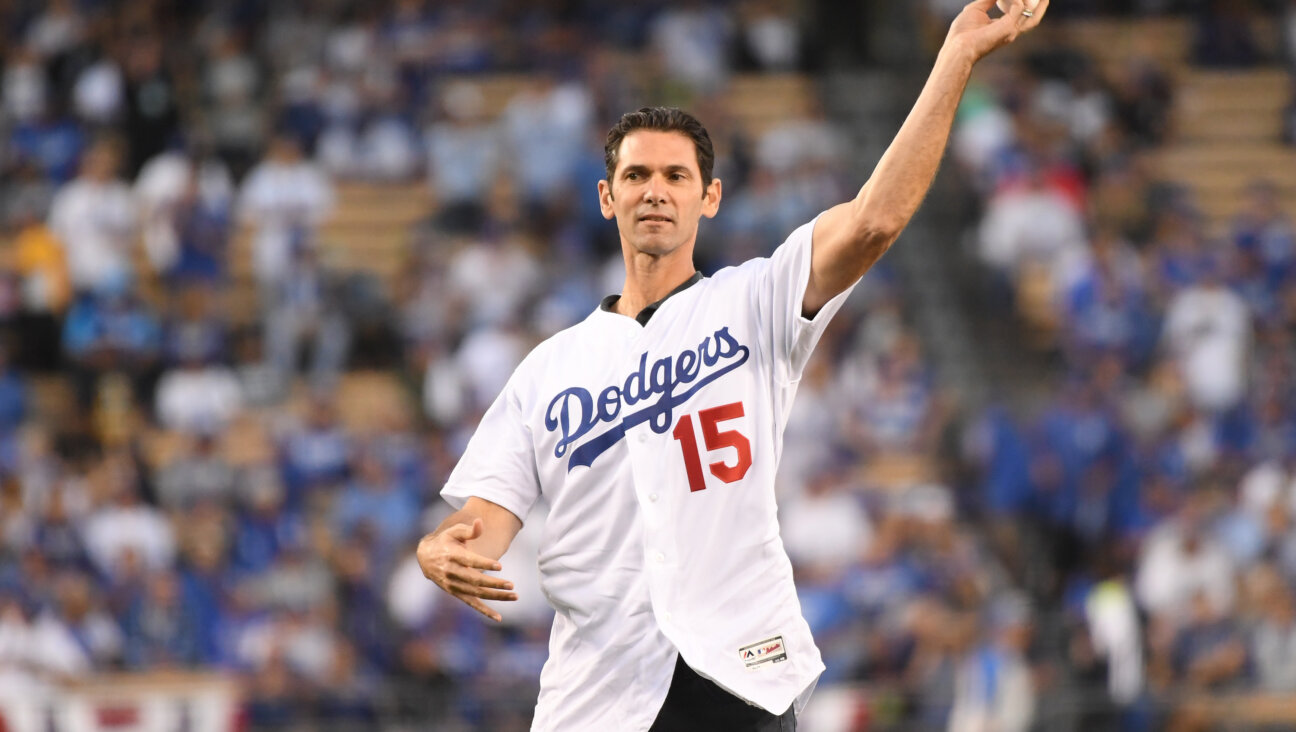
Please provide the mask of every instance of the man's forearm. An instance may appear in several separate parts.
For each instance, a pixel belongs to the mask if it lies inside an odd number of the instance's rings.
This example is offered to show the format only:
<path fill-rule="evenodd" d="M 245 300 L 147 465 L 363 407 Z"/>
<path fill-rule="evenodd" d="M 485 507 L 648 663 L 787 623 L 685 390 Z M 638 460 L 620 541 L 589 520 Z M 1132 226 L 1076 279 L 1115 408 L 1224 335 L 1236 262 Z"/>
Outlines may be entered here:
<path fill-rule="evenodd" d="M 942 49 L 922 92 L 903 125 L 853 204 L 858 221 L 884 221 L 883 229 L 897 236 L 913 216 L 928 191 L 944 153 L 956 112 L 973 67 L 973 55 L 960 45 L 947 43 Z"/>

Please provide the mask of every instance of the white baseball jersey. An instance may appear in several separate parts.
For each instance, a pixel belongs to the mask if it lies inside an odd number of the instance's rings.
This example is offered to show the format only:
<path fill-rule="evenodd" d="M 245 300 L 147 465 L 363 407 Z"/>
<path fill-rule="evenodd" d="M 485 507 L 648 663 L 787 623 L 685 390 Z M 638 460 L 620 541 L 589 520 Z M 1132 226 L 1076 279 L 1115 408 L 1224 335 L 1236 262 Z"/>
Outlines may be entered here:
<path fill-rule="evenodd" d="M 774 487 L 784 428 L 800 376 L 815 343 L 850 290 L 832 299 L 812 320 L 800 316 L 811 260 L 812 222 L 797 229 L 775 253 L 691 282 L 664 300 L 646 323 L 600 308 L 583 321 L 543 342 L 524 360 L 486 414 L 441 494 L 457 508 L 476 495 L 524 517 L 542 494 L 551 506 L 538 558 L 542 589 L 556 612 L 533 730 L 647 730 L 667 696 L 677 654 L 693 669 L 735 695 L 778 715 L 795 702 L 799 712 L 824 667 L 796 597 L 791 567 L 778 532 Z"/>

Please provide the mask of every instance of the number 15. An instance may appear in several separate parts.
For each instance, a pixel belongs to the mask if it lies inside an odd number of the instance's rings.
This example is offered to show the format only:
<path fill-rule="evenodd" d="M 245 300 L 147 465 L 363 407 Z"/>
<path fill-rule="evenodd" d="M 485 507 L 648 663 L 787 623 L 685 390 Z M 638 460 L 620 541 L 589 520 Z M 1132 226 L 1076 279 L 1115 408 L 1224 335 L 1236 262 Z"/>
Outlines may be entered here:
<path fill-rule="evenodd" d="M 741 401 L 698 411 L 698 415 L 706 448 L 711 452 L 732 446 L 737 452 L 737 462 L 732 466 L 720 461 L 710 463 L 708 467 L 713 475 L 727 483 L 733 483 L 742 479 L 752 464 L 750 440 L 736 430 L 720 431 L 717 426 L 721 422 L 745 416 Z M 701 464 L 701 459 L 694 431 L 692 415 L 681 416 L 672 433 L 673 437 L 680 442 L 691 492 L 703 491 L 706 486 Z"/>

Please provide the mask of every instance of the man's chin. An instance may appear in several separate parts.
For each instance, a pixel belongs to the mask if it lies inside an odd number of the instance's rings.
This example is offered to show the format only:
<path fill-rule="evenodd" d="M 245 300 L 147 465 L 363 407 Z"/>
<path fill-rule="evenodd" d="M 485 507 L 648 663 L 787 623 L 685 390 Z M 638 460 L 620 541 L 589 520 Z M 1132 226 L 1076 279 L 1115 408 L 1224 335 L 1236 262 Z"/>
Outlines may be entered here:
<path fill-rule="evenodd" d="M 646 236 L 631 243 L 636 252 L 653 256 L 665 256 L 671 254 L 681 248 L 682 242 L 664 237 L 652 236 Z"/>

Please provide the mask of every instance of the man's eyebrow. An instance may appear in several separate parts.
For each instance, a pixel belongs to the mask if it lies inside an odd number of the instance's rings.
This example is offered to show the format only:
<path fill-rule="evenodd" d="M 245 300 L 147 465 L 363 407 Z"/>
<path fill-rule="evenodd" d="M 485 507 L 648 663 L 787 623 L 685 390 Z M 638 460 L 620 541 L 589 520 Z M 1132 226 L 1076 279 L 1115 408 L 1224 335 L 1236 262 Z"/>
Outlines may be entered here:
<path fill-rule="evenodd" d="M 642 164 L 627 164 L 622 171 L 622 176 L 631 172 L 638 173 L 646 173 L 650 172 L 650 168 L 646 165 Z M 666 174 L 681 173 L 692 174 L 687 165 L 674 164 L 665 166 L 664 171 Z"/>

